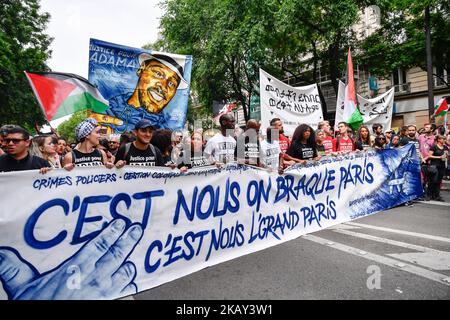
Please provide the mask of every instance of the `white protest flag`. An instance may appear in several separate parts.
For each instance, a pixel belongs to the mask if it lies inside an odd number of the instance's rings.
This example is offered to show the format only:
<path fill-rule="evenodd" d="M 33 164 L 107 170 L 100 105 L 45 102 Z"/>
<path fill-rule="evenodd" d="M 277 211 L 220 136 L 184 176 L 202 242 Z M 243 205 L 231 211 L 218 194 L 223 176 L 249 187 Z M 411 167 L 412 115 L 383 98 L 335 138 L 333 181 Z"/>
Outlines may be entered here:
<path fill-rule="evenodd" d="M 375 123 L 380 123 L 383 127 L 383 129 L 390 129 L 392 120 L 394 96 L 394 87 L 383 94 L 371 99 L 367 99 L 358 94 L 357 96 L 360 112 L 363 118 L 363 124 L 369 126 Z M 339 80 L 339 84 L 335 120 L 335 130 L 337 130 L 337 126 L 340 121 L 343 121 L 343 114 L 344 100 L 345 84 Z"/>
<path fill-rule="evenodd" d="M 316 129 L 319 122 L 323 120 L 322 107 L 318 91 L 317 85 L 314 84 L 302 87 L 293 87 L 286 84 L 260 69 L 260 90 L 261 112 L 261 129 L 263 133 L 270 124 L 270 120 L 274 118 L 279 118 L 283 122 L 285 135 L 292 136 L 297 126 L 304 123 Z"/>

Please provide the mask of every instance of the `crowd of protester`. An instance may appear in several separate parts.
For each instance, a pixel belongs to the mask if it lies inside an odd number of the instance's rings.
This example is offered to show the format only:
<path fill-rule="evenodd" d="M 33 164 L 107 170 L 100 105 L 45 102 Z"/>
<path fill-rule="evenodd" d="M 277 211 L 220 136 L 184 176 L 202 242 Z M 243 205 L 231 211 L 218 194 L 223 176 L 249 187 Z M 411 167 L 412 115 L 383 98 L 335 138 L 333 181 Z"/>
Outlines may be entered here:
<path fill-rule="evenodd" d="M 220 117 L 220 131 L 208 139 L 201 128 L 191 133 L 180 130 L 173 131 L 155 128 L 149 121 L 144 119 L 138 122 L 133 131 L 117 135 L 105 136 L 101 134 L 101 128 L 95 119 L 89 118 L 81 122 L 75 129 L 76 141 L 70 143 L 53 129 L 51 134 L 38 134 L 33 137 L 22 127 L 15 125 L 3 125 L 0 129 L 0 172 L 28 170 L 38 169 L 44 174 L 52 169 L 72 170 L 77 167 L 104 166 L 108 168 L 121 168 L 125 166 L 156 166 L 176 168 L 184 172 L 193 168 L 214 165 L 221 167 L 231 161 L 281 173 L 288 167 L 295 164 L 301 165 L 325 157 L 374 150 L 379 150 L 400 148 L 408 144 L 414 144 L 420 159 L 425 200 L 443 201 L 440 195 L 440 187 L 443 179 L 449 179 L 448 152 L 450 141 L 443 127 L 436 128 L 434 124 L 426 124 L 418 131 L 415 125 L 404 126 L 397 133 L 390 129 L 383 131 L 382 124 L 362 125 L 355 133 L 346 122 L 339 122 L 335 133 L 328 121 L 319 122 L 317 131 L 306 124 L 300 124 L 295 130 L 291 139 L 284 135 L 283 124 L 279 118 L 273 118 L 264 133 L 260 131 L 261 124 L 255 120 L 249 120 L 243 130 L 237 130 L 233 115 L 225 114 Z"/>

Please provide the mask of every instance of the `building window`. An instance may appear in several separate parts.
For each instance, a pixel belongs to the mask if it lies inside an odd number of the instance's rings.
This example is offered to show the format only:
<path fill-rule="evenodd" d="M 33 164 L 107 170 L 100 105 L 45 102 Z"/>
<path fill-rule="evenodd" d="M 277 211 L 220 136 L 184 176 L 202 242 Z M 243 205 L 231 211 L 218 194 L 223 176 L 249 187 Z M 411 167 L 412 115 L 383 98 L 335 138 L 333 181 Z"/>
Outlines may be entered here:
<path fill-rule="evenodd" d="M 446 86 L 446 81 L 448 85 L 449 83 L 450 85 L 450 75 L 448 71 L 442 67 L 433 67 L 433 72 L 435 75 L 433 78 L 434 87 L 442 87 Z"/>
<path fill-rule="evenodd" d="M 400 69 L 397 70 L 397 71 L 393 73 L 392 78 L 392 85 L 396 85 L 394 86 L 400 85 L 406 83 L 406 73 L 404 70 Z"/>
<path fill-rule="evenodd" d="M 394 72 L 391 76 L 391 86 L 388 86 L 387 89 L 394 87 L 395 93 L 409 93 L 410 91 L 410 83 L 406 81 L 407 79 L 406 75 L 406 71 L 402 69 L 398 69 L 398 70 Z"/>

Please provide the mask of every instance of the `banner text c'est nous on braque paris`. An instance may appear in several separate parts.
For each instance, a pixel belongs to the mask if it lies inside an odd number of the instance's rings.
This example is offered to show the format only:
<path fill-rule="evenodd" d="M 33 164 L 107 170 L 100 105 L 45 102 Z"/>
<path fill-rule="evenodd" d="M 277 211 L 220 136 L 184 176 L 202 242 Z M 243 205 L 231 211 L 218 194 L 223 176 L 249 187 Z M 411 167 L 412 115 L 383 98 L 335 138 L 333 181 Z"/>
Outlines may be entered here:
<path fill-rule="evenodd" d="M 184 174 L 165 168 L 144 169 L 128 167 L 121 169 L 78 168 L 72 171 L 55 170 L 45 175 L 30 171 L 0 174 L 0 184 L 5 187 L 0 195 L 0 299 L 114 299 L 154 287 L 210 266 L 270 247 L 312 232 L 384 210 L 413 199 L 421 194 L 420 165 L 414 146 L 409 145 L 404 148 L 355 154 L 333 158 L 324 158 L 317 162 L 288 169 L 283 175 L 236 164 L 230 164 L 222 170 L 212 167 L 191 170 Z"/>

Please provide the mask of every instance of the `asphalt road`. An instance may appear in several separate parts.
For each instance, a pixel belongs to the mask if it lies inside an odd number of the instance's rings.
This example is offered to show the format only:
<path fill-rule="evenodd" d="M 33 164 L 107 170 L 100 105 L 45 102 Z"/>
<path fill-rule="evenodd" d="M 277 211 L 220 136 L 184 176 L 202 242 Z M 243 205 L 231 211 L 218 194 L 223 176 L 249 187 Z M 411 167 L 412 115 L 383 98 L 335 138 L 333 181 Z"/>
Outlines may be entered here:
<path fill-rule="evenodd" d="M 341 299 L 439 299 L 450 300 L 450 191 L 442 191 L 446 203 L 430 202 L 417 202 L 411 207 L 400 206 L 374 215 L 310 234 L 282 244 L 205 269 L 125 299 L 148 300 L 202 300 L 215 299 L 220 300 L 271 299 Z"/>

